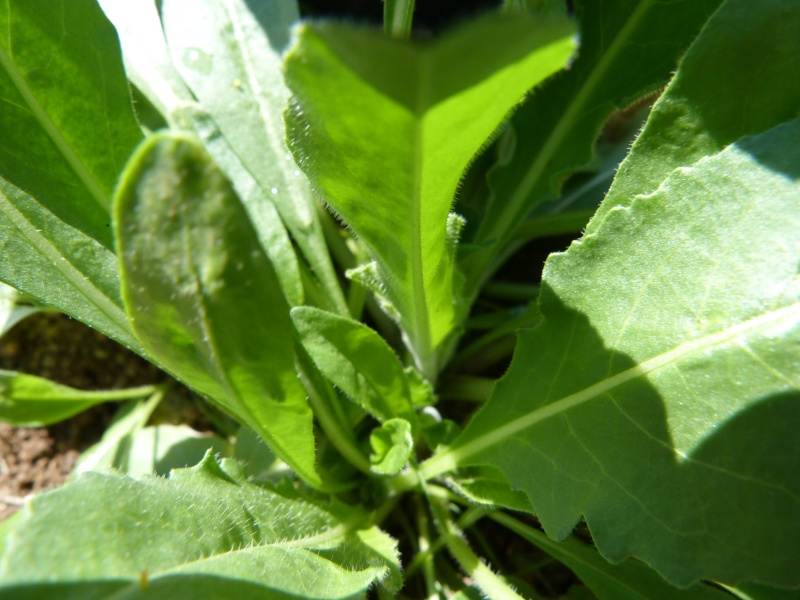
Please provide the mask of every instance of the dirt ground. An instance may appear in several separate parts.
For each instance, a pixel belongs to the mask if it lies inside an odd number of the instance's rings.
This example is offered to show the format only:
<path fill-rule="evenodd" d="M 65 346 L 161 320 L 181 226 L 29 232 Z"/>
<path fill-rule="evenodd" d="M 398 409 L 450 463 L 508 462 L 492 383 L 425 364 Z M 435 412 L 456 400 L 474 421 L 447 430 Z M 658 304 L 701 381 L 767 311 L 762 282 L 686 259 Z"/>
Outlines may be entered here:
<path fill-rule="evenodd" d="M 39 375 L 80 389 L 113 389 L 154 383 L 165 379 L 163 373 L 116 343 L 78 322 L 58 314 L 36 314 L 19 324 L 0 340 L 0 369 L 17 371 Z M 0 521 L 17 510 L 29 495 L 57 487 L 64 483 L 80 453 L 98 441 L 117 408 L 112 404 L 105 403 L 64 422 L 45 428 L 16 428 L 0 423 Z"/>

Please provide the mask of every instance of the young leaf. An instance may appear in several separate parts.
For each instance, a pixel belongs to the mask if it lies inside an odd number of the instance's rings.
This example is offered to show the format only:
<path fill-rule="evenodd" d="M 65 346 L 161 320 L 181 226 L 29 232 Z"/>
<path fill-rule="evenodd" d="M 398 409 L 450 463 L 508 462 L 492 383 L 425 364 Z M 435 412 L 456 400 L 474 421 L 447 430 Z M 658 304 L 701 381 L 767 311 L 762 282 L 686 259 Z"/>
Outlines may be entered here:
<path fill-rule="evenodd" d="M 163 5 L 164 27 L 174 64 L 238 158 L 248 178 L 258 183 L 265 201 L 273 202 L 315 276 L 322 284 L 329 298 L 331 309 L 347 315 L 347 306 L 325 244 L 315 200 L 304 177 L 292 160 L 285 145 L 285 128 L 282 115 L 289 93 L 283 81 L 280 54 L 289 42 L 290 27 L 299 19 L 296 2 L 284 0 L 263 2 L 196 0 L 164 0 Z M 227 173 L 236 184 L 237 173 Z M 214 158 L 218 159 L 213 147 L 208 147 Z"/>
<path fill-rule="evenodd" d="M 487 18 L 464 26 L 432 44 L 409 44 L 388 39 L 376 32 L 333 24 L 303 25 L 298 31 L 297 42 L 286 57 L 286 80 L 294 95 L 287 117 L 290 147 L 322 197 L 367 246 L 386 297 L 396 311 L 419 369 L 433 381 L 445 340 L 459 323 L 453 265 L 457 237 L 448 234 L 448 216 L 458 183 L 465 168 L 524 92 L 563 66 L 573 49 L 566 20 L 536 24 L 524 19 Z"/>
<path fill-rule="evenodd" d="M 676 585 L 687 585 L 700 578 L 731 582 L 757 580 L 781 586 L 800 586 L 800 576 L 793 557 L 800 553 L 800 463 L 792 458 L 799 404 L 800 292 L 796 272 L 800 257 L 798 197 L 800 190 L 800 118 L 758 136 L 742 140 L 688 168 L 677 169 L 652 195 L 637 197 L 630 206 L 609 211 L 601 223 L 566 252 L 548 259 L 540 300 L 543 322 L 537 329 L 522 331 L 513 364 L 487 404 L 449 450 L 421 466 L 426 477 L 459 465 L 489 464 L 500 468 L 513 485 L 527 492 L 537 516 L 551 537 L 565 538 L 583 514 L 600 551 L 614 562 L 631 555 L 643 559 Z"/>
<path fill-rule="evenodd" d="M 172 373 L 225 407 L 264 437 L 278 455 L 311 484 L 321 484 L 315 471 L 312 414 L 294 370 L 294 342 L 288 308 L 272 266 L 265 255 L 244 210 L 227 179 L 213 163 L 199 142 L 182 135 L 156 134 L 144 142 L 127 167 L 116 199 L 115 220 L 124 302 L 134 330 L 148 350 Z"/>
<path fill-rule="evenodd" d="M 318 368 L 326 378 L 378 420 L 384 422 L 396 417 L 401 417 L 411 424 L 413 431 L 417 431 L 417 417 L 412 405 L 409 386 L 402 365 L 394 352 L 377 332 L 358 322 L 311 307 L 299 307 L 292 309 L 291 314 L 298 338 Z"/>
<path fill-rule="evenodd" d="M 0 370 L 0 421 L 17 426 L 39 427 L 62 421 L 96 404 L 111 401 L 140 398 L 153 393 L 154 389 L 151 385 L 140 388 L 100 391 L 86 391 L 59 384 L 40 377 L 10 371 Z"/>
<path fill-rule="evenodd" d="M 410 423 L 404 419 L 395 418 L 388 420 L 371 432 L 370 437 L 370 443 L 372 450 L 370 457 L 373 472 L 383 475 L 392 475 L 401 471 L 408 462 L 414 446 L 412 432 Z"/>
<path fill-rule="evenodd" d="M 535 204 L 554 198 L 567 176 L 590 161 L 594 143 L 603 124 L 615 108 L 621 108 L 644 93 L 654 90 L 668 80 L 680 57 L 705 22 L 723 0 L 678 0 L 665 3 L 652 0 L 611 1 L 579 0 L 577 9 L 581 34 L 579 55 L 570 69 L 551 79 L 535 92 L 514 116 L 511 123 L 516 135 L 515 150 L 508 161 L 492 171 L 489 177 L 492 199 L 474 242 L 477 250 L 459 258 L 467 274 L 466 295 L 473 294 L 486 275 L 484 270 L 496 253 L 486 248 L 504 243 Z"/>
<path fill-rule="evenodd" d="M 0 560 L 0 596 L 23 598 L 142 598 L 164 600 L 189 597 L 218 598 L 334 599 L 362 597 L 368 587 L 399 570 L 396 551 L 383 533 L 366 525 L 353 511 L 338 507 L 323 508 L 300 498 L 290 498 L 246 482 L 238 466 L 226 461 L 220 465 L 208 454 L 196 468 L 173 471 L 170 479 L 154 478 L 135 480 L 115 474 L 86 473 L 60 489 L 35 497 L 16 524 Z"/>
<path fill-rule="evenodd" d="M 146 358 L 147 354 L 131 330 L 121 300 L 117 261 L 113 253 L 94 239 L 63 221 L 28 195 L 0 178 L 0 247 L 4 253 L 0 264 L 0 279 L 41 302 L 51 306 L 95 328 Z"/>
<path fill-rule="evenodd" d="M 130 93 L 123 69 L 116 33 L 94 0 L 9 0 L 0 7 L 0 97 L 4 107 L 0 114 L 0 129 L 3 133 L 3 143 L 0 149 L 0 176 L 29 193 L 59 218 L 110 248 L 113 244 L 109 221 L 111 195 L 119 173 L 142 135 L 132 111 Z"/>

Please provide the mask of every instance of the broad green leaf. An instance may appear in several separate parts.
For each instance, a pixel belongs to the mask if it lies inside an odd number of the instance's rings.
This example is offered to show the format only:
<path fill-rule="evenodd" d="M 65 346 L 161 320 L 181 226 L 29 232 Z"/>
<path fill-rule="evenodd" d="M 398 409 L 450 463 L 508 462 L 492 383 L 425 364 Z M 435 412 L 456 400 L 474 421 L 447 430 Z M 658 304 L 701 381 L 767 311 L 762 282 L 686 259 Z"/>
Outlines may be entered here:
<path fill-rule="evenodd" d="M 785 586 L 800 586 L 795 558 L 800 552 L 800 464 L 794 452 L 800 390 L 800 309 L 797 267 L 800 262 L 798 195 L 800 191 L 800 118 L 758 136 L 746 138 L 688 168 L 677 169 L 651 195 L 637 196 L 630 206 L 611 211 L 583 239 L 547 261 L 540 300 L 543 324 L 521 332 L 513 364 L 489 401 L 450 449 L 421 467 L 427 477 L 463 465 L 491 464 L 501 469 L 514 487 L 524 490 L 548 535 L 564 539 L 583 515 L 602 554 L 614 562 L 633 555 L 647 562 L 673 583 L 686 586 L 701 577 L 731 583 L 750 580 Z"/>
<path fill-rule="evenodd" d="M 378 32 L 332 23 L 303 25 L 285 63 L 287 82 L 294 95 L 287 117 L 290 148 L 322 197 L 369 249 L 382 292 L 396 311 L 418 368 L 431 380 L 435 379 L 448 338 L 463 317 L 453 265 L 460 220 L 449 216 L 456 189 L 465 167 L 526 91 L 563 66 L 573 50 L 567 21 L 533 22 L 525 18 L 509 19 L 494 17 L 473 22 L 430 44 L 411 44 L 388 39 Z"/>
<path fill-rule="evenodd" d="M 363 597 L 368 587 L 398 569 L 396 548 L 389 549 L 388 536 L 363 522 L 364 518 L 342 507 L 321 507 L 300 498 L 291 498 L 246 482 L 238 466 L 225 460 L 220 466 L 209 454 L 196 468 L 173 471 L 169 479 L 155 477 L 136 480 L 116 474 L 86 473 L 58 490 L 34 497 L 17 523 L 0 560 L 0 596 L 5 598 L 78 599 L 142 598 L 172 600 L 176 598 L 213 598 L 338 599 Z"/>
<path fill-rule="evenodd" d="M 14 186 L 0 179 L 0 247 L 3 259 L 0 263 L 0 279 L 44 304 L 49 305 L 95 328 L 141 355 L 148 357 L 129 325 L 121 300 L 117 261 L 113 253 L 89 236 L 65 223 L 44 206 Z"/>
<path fill-rule="evenodd" d="M 133 436 L 144 428 L 163 397 L 162 393 L 156 393 L 146 400 L 128 404 L 116 413 L 113 421 L 106 429 L 99 441 L 81 454 L 75 465 L 75 472 L 79 474 L 91 471 L 126 471 L 131 453 Z"/>
<path fill-rule="evenodd" d="M 407 464 L 413 450 L 414 445 L 411 424 L 401 417 L 388 420 L 371 432 L 370 437 L 372 471 L 382 475 L 393 475 L 401 471 Z"/>
<path fill-rule="evenodd" d="M 274 204 L 314 275 L 322 284 L 331 302 L 330 309 L 347 315 L 346 303 L 325 244 L 315 200 L 305 178 L 293 161 L 286 147 L 283 112 L 289 93 L 283 82 L 280 54 L 288 44 L 291 25 L 300 18 L 294 0 L 269 0 L 256 3 L 243 0 L 164 0 L 162 10 L 167 40 L 174 64 L 202 106 L 214 121 L 240 166 L 236 170 L 227 168 L 232 159 L 223 160 L 214 146 L 209 145 L 209 150 L 234 183 L 243 199 L 255 192 L 256 182 L 260 193 L 259 201 Z M 240 187 L 253 191 L 245 194 Z"/>
<path fill-rule="evenodd" d="M 4 109 L 0 113 L 0 129 L 3 133 L 3 143 L 0 149 L 0 176 L 29 193 L 59 218 L 109 247 L 113 246 L 109 214 L 112 194 L 119 172 L 142 136 L 132 111 L 130 95 L 114 30 L 94 0 L 8 0 L 0 8 L 0 97 Z"/>
<path fill-rule="evenodd" d="M 19 301 L 26 297 L 12 287 L 0 282 L 0 338 L 4 335 L 19 322 L 32 315 L 42 310 L 42 308 L 25 304 Z"/>
<path fill-rule="evenodd" d="M 577 10 L 581 30 L 579 56 L 567 71 L 560 73 L 534 92 L 510 122 L 516 134 L 515 151 L 489 175 L 492 198 L 474 241 L 479 250 L 460 257 L 460 263 L 467 272 L 466 294 L 474 294 L 486 275 L 485 269 L 495 255 L 493 248 L 506 242 L 533 206 L 556 197 L 567 176 L 591 160 L 594 143 L 603 124 L 615 108 L 622 108 L 638 97 L 667 82 L 679 59 L 710 15 L 723 0 L 677 0 L 666 2 L 655 0 L 579 0 Z"/>
<path fill-rule="evenodd" d="M 602 558 L 596 550 L 574 538 L 568 538 L 560 542 L 555 542 L 540 531 L 522 523 L 504 513 L 491 513 L 489 518 L 509 528 L 565 565 L 593 592 L 598 600 L 719 600 L 732 599 L 729 595 L 719 590 L 703 584 L 698 584 L 684 590 L 680 590 L 669 584 L 654 571 L 639 561 L 630 559 L 618 564 L 612 564 Z"/>
<path fill-rule="evenodd" d="M 298 307 L 291 310 L 291 315 L 298 338 L 318 369 L 324 374 L 327 379 L 379 421 L 384 422 L 396 417 L 401 417 L 411 424 L 413 431 L 417 431 L 417 418 L 411 402 L 410 390 L 403 367 L 395 353 L 377 332 L 359 322 L 312 307 Z"/>
<path fill-rule="evenodd" d="M 100 391 L 81 390 L 53 382 L 44 378 L 10 371 L 0 370 L 0 421 L 17 426 L 44 426 L 64 420 L 96 404 L 111 401 L 143 397 L 154 392 L 153 386 L 128 389 Z"/>
<path fill-rule="evenodd" d="M 655 105 L 651 115 L 627 158 L 620 166 L 620 171 L 594 224 L 601 223 L 601 217 L 617 205 L 626 206 L 636 195 L 654 192 L 667 175 L 677 168 L 689 166 L 704 156 L 717 152 L 744 136 L 759 133 L 800 115 L 800 17 L 800 8 L 795 0 L 773 0 L 755 3 L 745 0 L 728 0 L 705 26 L 702 34 L 689 50 L 668 90 Z"/>
<path fill-rule="evenodd" d="M 308 482 L 319 486 L 320 480 L 314 469 L 313 417 L 294 369 L 294 342 L 288 307 L 272 265 L 264 254 L 243 206 L 227 180 L 196 139 L 176 134 L 156 134 L 144 142 L 127 167 L 116 198 L 115 221 L 125 304 L 133 328 L 148 350 L 179 379 L 213 399 L 250 426 Z"/>

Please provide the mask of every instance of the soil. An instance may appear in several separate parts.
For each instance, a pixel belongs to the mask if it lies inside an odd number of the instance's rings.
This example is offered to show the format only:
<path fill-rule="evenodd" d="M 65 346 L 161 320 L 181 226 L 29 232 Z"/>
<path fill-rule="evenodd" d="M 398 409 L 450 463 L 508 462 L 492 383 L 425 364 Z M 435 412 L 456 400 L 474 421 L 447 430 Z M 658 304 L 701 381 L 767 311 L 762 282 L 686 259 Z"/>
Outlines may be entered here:
<path fill-rule="evenodd" d="M 155 367 L 96 331 L 63 315 L 41 313 L 28 318 L 19 324 L 0 340 L 0 369 L 32 373 L 79 389 L 113 389 L 150 384 L 164 380 L 165 375 Z M 80 453 L 99 440 L 118 408 L 112 403 L 100 405 L 71 419 L 46 428 L 16 428 L 0 423 L 0 522 L 16 511 L 29 495 L 60 486 L 66 481 Z"/>

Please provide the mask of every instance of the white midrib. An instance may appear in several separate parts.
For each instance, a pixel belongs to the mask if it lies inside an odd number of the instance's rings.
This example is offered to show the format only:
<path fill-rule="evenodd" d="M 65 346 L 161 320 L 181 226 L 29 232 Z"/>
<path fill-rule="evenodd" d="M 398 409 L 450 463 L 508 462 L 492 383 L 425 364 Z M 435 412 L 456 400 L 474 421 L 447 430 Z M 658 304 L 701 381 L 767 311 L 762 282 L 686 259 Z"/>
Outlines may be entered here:
<path fill-rule="evenodd" d="M 102 208 L 107 212 L 111 201 L 60 131 L 47 114 L 15 65 L 3 47 L 0 45 L 0 65 L 5 70 L 15 87 L 23 98 L 27 106 L 36 120 L 57 148 L 89 193 Z"/>
<path fill-rule="evenodd" d="M 412 281 L 412 298 L 414 317 L 412 342 L 420 371 L 431 381 L 436 381 L 437 371 L 431 340 L 430 323 L 425 282 L 422 231 L 421 223 L 422 213 L 422 169 L 424 146 L 425 124 L 424 120 L 427 109 L 427 98 L 430 87 L 430 64 L 426 53 L 420 55 L 416 111 L 412 117 L 414 121 L 412 148 L 412 173 L 410 206 L 411 240 L 410 256 Z"/>
<path fill-rule="evenodd" d="M 637 365 L 545 406 L 534 410 L 447 452 L 433 457 L 421 465 L 420 472 L 426 479 L 454 470 L 466 459 L 497 444 L 505 441 L 526 429 L 549 418 L 566 412 L 578 406 L 601 396 L 612 389 L 637 378 L 646 376 L 695 352 L 701 352 L 744 336 L 761 328 L 773 325 L 783 320 L 800 320 L 800 303 L 795 303 L 763 314 L 714 333 L 684 343 L 669 351 L 653 357 Z"/>
<path fill-rule="evenodd" d="M 554 154 L 563 141 L 574 121 L 597 85 L 603 80 L 607 71 L 625 45 L 632 31 L 651 7 L 653 0 L 643 0 L 633 12 L 609 48 L 579 91 L 573 98 L 564 112 L 525 176 L 514 192 L 508 204 L 510 208 L 506 209 L 491 231 L 484 235 L 484 239 L 500 239 L 511 226 L 514 220 L 519 218 L 518 212 L 524 205 L 531 191 L 539 180 Z"/>

